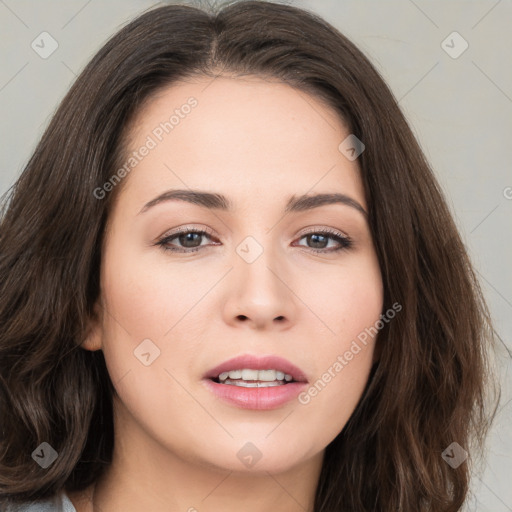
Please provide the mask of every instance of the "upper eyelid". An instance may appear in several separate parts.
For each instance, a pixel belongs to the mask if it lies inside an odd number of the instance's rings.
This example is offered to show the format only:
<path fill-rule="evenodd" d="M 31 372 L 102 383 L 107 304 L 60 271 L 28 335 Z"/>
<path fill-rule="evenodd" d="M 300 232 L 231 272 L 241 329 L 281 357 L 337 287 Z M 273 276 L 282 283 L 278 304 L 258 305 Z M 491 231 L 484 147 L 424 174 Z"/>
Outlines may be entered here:
<path fill-rule="evenodd" d="M 307 231 L 303 232 L 299 235 L 300 237 L 313 233 L 325 233 L 333 235 L 337 235 L 341 237 L 348 238 L 350 238 L 348 234 L 344 233 L 343 231 L 336 228 L 320 227 L 321 228 L 315 227 L 311 228 L 307 228 Z"/>
<path fill-rule="evenodd" d="M 194 232 L 199 232 L 207 234 L 208 236 L 215 237 L 212 229 L 204 227 L 186 226 L 184 227 L 180 227 L 175 230 L 171 230 L 166 232 L 158 238 L 161 240 L 162 239 L 173 237 L 183 233 Z"/>
<path fill-rule="evenodd" d="M 200 232 L 214 238 L 218 238 L 213 232 L 210 228 L 202 227 L 188 226 L 177 228 L 177 231 L 168 232 L 164 233 L 159 239 L 161 239 L 173 237 L 182 233 L 193 232 Z M 313 233 L 325 232 L 331 234 L 335 234 L 345 238 L 352 238 L 341 230 L 336 228 L 325 227 L 320 227 L 312 226 L 314 227 L 304 228 L 308 230 L 303 232 L 297 236 L 301 237 Z"/>

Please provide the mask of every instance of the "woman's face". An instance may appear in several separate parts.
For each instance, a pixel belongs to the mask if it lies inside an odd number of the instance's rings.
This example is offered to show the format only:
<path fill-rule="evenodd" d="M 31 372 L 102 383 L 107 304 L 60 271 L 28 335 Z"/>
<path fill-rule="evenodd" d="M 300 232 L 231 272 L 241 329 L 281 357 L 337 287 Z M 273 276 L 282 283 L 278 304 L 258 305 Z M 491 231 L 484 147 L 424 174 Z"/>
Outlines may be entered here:
<path fill-rule="evenodd" d="M 131 133 L 131 144 L 120 194 L 111 213 L 102 256 L 100 317 L 84 349 L 102 349 L 115 388 L 116 436 L 130 439 L 131 447 L 140 451 L 155 449 L 201 465 L 239 471 L 260 470 L 279 472 L 319 455 L 345 426 L 360 398 L 370 372 L 375 339 L 366 336 L 367 344 L 361 343 L 361 334 L 379 320 L 384 302 L 380 270 L 365 215 L 355 204 L 368 211 L 357 160 L 348 158 L 343 142 L 350 134 L 332 111 L 314 98 L 286 85 L 257 78 L 238 79 L 220 77 L 172 85 L 150 101 L 139 113 Z M 222 362 L 241 356 L 279 356 L 301 370 L 307 382 L 282 384 L 282 374 L 265 374 L 281 380 L 270 387 L 249 387 L 232 374 L 232 384 L 215 384 L 205 376 Z M 321 194 L 341 194 L 352 201 L 311 204 L 304 200 L 285 212 L 289 201 Z M 161 196 L 173 190 L 217 195 L 197 201 Z M 251 361 L 235 363 L 233 369 L 254 369 Z M 268 369 L 290 369 L 274 361 Z M 244 373 L 250 381 L 264 374 Z M 207 231 L 207 235 L 187 234 L 190 230 Z M 225 196 L 226 209 L 217 196 Z"/>

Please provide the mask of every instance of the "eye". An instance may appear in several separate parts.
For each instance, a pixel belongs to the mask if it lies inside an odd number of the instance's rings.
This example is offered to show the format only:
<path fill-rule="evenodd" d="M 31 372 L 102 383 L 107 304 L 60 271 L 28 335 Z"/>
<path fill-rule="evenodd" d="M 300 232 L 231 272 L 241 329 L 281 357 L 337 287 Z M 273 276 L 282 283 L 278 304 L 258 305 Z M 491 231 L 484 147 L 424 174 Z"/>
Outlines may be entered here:
<path fill-rule="evenodd" d="M 206 245 L 201 243 L 203 237 L 213 239 L 212 233 L 208 230 L 202 230 L 185 227 L 159 240 L 156 244 L 166 251 L 181 252 L 188 253 L 197 251 Z M 312 231 L 303 235 L 299 240 L 305 239 L 315 247 L 306 247 L 314 252 L 321 253 L 329 253 L 351 248 L 353 244 L 352 240 L 347 236 L 337 231 L 331 230 L 321 230 L 317 231 Z M 328 247 L 330 241 L 334 241 L 339 246 L 332 247 Z M 176 243 L 172 243 L 175 239 L 180 245 L 176 247 Z"/>
<path fill-rule="evenodd" d="M 201 230 L 188 228 L 184 227 L 173 234 L 171 234 L 158 241 L 156 245 L 161 246 L 163 250 L 177 252 L 185 252 L 189 253 L 198 251 L 202 247 L 201 240 L 202 237 L 207 237 L 212 239 L 211 233 L 207 230 Z M 181 248 L 171 247 L 169 245 L 175 238 L 181 244 Z"/>
<path fill-rule="evenodd" d="M 302 236 L 299 240 L 305 239 L 314 245 L 313 247 L 307 247 L 314 252 L 321 253 L 331 253 L 346 249 L 350 249 L 353 245 L 352 240 L 347 236 L 337 231 L 331 230 L 322 230 L 318 231 L 312 231 Z M 329 240 L 333 240 L 339 245 L 332 248 L 328 248 Z"/>

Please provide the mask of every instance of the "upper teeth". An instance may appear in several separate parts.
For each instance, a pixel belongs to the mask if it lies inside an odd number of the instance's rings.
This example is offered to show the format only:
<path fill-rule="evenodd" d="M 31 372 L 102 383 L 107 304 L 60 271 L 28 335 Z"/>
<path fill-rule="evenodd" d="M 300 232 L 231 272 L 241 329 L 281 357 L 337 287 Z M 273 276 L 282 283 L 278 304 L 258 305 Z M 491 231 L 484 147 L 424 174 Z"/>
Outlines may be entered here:
<path fill-rule="evenodd" d="M 266 381 L 270 382 L 276 380 L 283 380 L 290 381 L 294 378 L 292 376 L 283 372 L 272 369 L 264 370 L 243 369 L 239 370 L 235 370 L 221 373 L 218 380 L 223 381 L 227 379 L 236 379 L 260 381 Z"/>

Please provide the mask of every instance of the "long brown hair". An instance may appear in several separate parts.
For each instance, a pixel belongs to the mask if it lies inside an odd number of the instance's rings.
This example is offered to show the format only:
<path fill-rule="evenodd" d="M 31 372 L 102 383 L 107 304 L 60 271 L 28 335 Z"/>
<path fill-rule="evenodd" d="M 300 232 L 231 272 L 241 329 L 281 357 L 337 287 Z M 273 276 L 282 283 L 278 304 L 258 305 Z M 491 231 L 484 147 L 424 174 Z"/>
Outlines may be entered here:
<path fill-rule="evenodd" d="M 315 501 L 315 512 L 352 511 L 458 511 L 468 494 L 472 462 L 480 452 L 493 415 L 488 409 L 487 391 L 492 383 L 489 359 L 495 340 L 489 313 L 464 246 L 433 173 L 389 88 L 364 54 L 342 34 L 319 17 L 299 8 L 262 1 L 239 1 L 213 13 L 189 6 L 170 5 L 149 9 L 114 35 L 91 60 L 64 98 L 17 182 L 4 200 L 0 230 L 0 490 L 0 505 L 49 497 L 61 491 L 81 491 L 98 479 L 111 461 L 113 445 L 112 386 L 102 352 L 81 350 L 100 290 L 99 280 L 104 227 L 121 185 L 99 199 L 98 194 L 126 158 L 127 128 L 142 104 L 167 85 L 189 76 L 254 75 L 276 79 L 326 102 L 366 148 L 358 160 L 369 207 L 369 222 L 384 282 L 384 312 L 397 301 L 404 309 L 380 331 L 377 342 L 379 360 L 372 370 L 364 394 L 342 432 L 327 446 Z M 469 452 L 469 460 L 453 468 L 442 459 L 442 452 L 454 442 Z M 35 462 L 33 451 L 45 441 L 59 454 L 45 470 Z"/>

